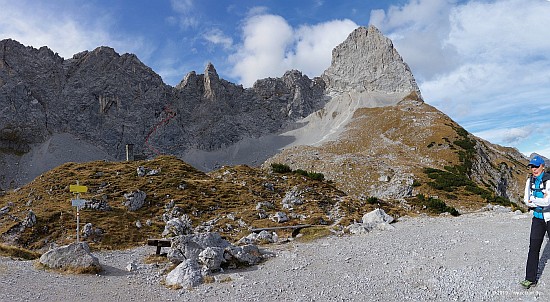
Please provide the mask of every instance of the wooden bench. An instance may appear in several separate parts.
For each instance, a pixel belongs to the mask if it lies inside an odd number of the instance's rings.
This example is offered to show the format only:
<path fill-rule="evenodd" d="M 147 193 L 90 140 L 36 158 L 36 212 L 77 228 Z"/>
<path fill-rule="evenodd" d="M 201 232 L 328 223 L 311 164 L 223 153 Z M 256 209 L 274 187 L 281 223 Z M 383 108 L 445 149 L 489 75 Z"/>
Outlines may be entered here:
<path fill-rule="evenodd" d="M 163 247 L 170 247 L 171 245 L 171 240 L 169 239 L 149 239 L 148 238 L 147 243 L 149 246 L 155 246 L 156 248 L 156 254 L 159 255 L 160 255 L 161 249 Z"/>
<path fill-rule="evenodd" d="M 261 232 L 262 231 L 273 231 L 285 229 L 291 229 L 292 231 L 291 237 L 296 237 L 299 233 L 301 229 L 309 227 L 310 227 L 314 226 L 309 224 L 303 224 L 305 225 L 301 225 L 281 226 L 273 227 L 257 228 L 251 229 L 252 232 L 257 233 Z"/>

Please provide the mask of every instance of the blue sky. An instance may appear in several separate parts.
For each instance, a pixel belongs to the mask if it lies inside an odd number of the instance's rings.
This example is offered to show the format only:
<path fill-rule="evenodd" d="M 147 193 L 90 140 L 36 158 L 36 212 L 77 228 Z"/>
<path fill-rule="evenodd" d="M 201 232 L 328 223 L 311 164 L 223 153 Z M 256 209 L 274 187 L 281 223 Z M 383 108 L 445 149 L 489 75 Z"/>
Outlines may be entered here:
<path fill-rule="evenodd" d="M 85 0 L 30 1 L 26 0 L 0 0 L 0 39 L 10 38 L 37 49 L 45 45 L 66 59 L 79 52 L 102 46 L 112 46 L 119 54 L 132 53 L 161 76 L 166 83 L 175 86 L 190 71 L 203 72 L 207 63 L 212 62 L 223 79 L 250 87 L 256 79 L 282 76 L 286 70 L 297 69 L 312 78 L 320 75 L 330 64 L 331 50 L 359 26 L 375 25 L 394 42 L 394 46 L 411 68 L 426 102 L 444 112 L 470 132 L 493 143 L 514 147 L 526 155 L 536 152 L 550 158 L 550 1 L 546 0 L 386 0 L 149 0 Z"/>

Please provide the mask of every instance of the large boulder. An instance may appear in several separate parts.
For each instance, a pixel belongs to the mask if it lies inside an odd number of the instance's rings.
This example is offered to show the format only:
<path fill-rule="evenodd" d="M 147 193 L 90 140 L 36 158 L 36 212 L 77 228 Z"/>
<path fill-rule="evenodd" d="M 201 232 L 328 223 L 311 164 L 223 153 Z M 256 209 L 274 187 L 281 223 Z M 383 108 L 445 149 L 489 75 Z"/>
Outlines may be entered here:
<path fill-rule="evenodd" d="M 201 269 L 196 259 L 188 259 L 179 264 L 177 267 L 168 273 L 165 279 L 165 283 L 167 286 L 187 288 L 193 287 L 202 284 L 203 280 Z"/>
<path fill-rule="evenodd" d="M 127 207 L 128 211 L 136 211 L 140 209 L 144 204 L 145 203 L 146 193 L 142 191 L 138 190 L 135 191 L 130 193 L 124 194 L 125 201 L 124 204 Z"/>
<path fill-rule="evenodd" d="M 77 243 L 73 243 L 69 245 L 52 249 L 42 255 L 38 262 L 48 268 L 56 269 L 69 272 L 80 273 L 96 273 L 102 270 L 98 258 L 91 254 L 88 244 L 84 242 Z"/>
<path fill-rule="evenodd" d="M 177 236 L 181 235 L 185 235 L 192 234 L 193 232 L 192 222 L 188 215 L 185 214 L 177 218 L 173 218 L 166 222 L 165 228 L 161 236 L 173 235 Z"/>
<path fill-rule="evenodd" d="M 250 266 L 258 264 L 262 259 L 262 255 L 259 248 L 255 245 L 234 246 L 232 245 L 225 248 L 224 258 L 228 265 L 228 267 L 233 268 L 245 266 Z"/>
<path fill-rule="evenodd" d="M 171 262 L 179 265 L 166 277 L 166 285 L 180 287 L 192 287 L 203 282 L 202 276 L 208 276 L 215 272 L 223 271 L 223 269 L 243 267 L 255 265 L 261 262 L 264 256 L 258 247 L 252 244 L 248 244 L 243 246 L 234 246 L 221 237 L 219 233 L 208 233 L 183 235 L 172 238 L 172 244 L 167 256 Z"/>
<path fill-rule="evenodd" d="M 219 271 L 223 262 L 225 262 L 224 255 L 224 249 L 219 247 L 208 247 L 199 254 L 198 259 L 199 263 L 203 265 L 203 271 L 208 274 L 208 273 L 215 272 Z"/>
<path fill-rule="evenodd" d="M 211 232 L 207 233 L 203 233 L 177 236 L 172 239 L 171 247 L 167 255 L 167 256 L 172 263 L 179 263 L 187 259 L 198 259 L 200 253 L 208 247 L 218 247 L 224 249 L 231 245 L 227 240 L 223 239 L 219 233 Z"/>
<path fill-rule="evenodd" d="M 352 234 L 365 234 L 373 230 L 391 230 L 395 228 L 389 224 L 394 221 L 394 218 L 387 214 L 381 209 L 379 208 L 363 215 L 361 223 L 354 223 L 347 227 L 347 230 Z"/>
<path fill-rule="evenodd" d="M 254 233 L 256 232 L 251 233 L 245 237 L 241 238 L 237 243 L 237 245 L 259 244 L 266 244 L 275 243 L 279 240 L 278 236 L 275 232 L 271 232 L 271 233 L 265 230 L 263 230 L 259 233 Z"/>
<path fill-rule="evenodd" d="M 385 212 L 383 209 L 378 208 L 366 214 L 362 217 L 362 220 L 363 224 L 373 224 L 386 223 L 390 223 L 394 221 L 394 218 L 387 214 Z"/>

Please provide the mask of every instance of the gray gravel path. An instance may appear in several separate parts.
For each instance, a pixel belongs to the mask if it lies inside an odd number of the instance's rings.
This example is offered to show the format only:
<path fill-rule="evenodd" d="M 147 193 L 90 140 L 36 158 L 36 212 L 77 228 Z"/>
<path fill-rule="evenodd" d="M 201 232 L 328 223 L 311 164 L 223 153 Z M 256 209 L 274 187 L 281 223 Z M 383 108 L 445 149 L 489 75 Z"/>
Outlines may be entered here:
<path fill-rule="evenodd" d="M 232 281 L 204 284 L 191 290 L 186 289 L 174 290 L 168 289 L 159 284 L 162 277 L 161 270 L 155 265 L 140 264 L 138 270 L 130 272 L 125 269 L 129 262 L 142 260 L 145 255 L 154 253 L 154 247 L 143 247 L 131 250 L 96 254 L 105 268 L 103 274 L 82 276 L 67 275 L 36 269 L 31 261 L 18 261 L 0 257 L 0 301 L 546 301 L 550 300 L 550 271 L 545 269 L 545 260 L 550 258 L 550 245 L 543 244 L 541 276 L 538 286 L 525 291 L 518 283 L 523 278 L 528 245 L 530 214 L 503 213 L 491 211 L 464 215 L 459 217 L 419 218 L 406 218 L 394 224 L 395 230 L 374 232 L 364 235 L 325 238 L 312 243 L 290 243 L 268 247 L 278 255 L 258 266 L 244 270 L 225 272 Z"/>

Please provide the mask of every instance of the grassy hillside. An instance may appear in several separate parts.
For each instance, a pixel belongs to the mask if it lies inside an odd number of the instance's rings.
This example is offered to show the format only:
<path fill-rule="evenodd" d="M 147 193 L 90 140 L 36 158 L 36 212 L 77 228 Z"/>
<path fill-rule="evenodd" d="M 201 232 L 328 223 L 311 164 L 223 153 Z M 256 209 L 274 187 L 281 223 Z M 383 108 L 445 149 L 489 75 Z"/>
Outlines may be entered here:
<path fill-rule="evenodd" d="M 191 219 L 194 227 L 202 225 L 212 231 L 218 231 L 230 241 L 235 241 L 250 233 L 249 228 L 301 224 L 330 225 L 336 222 L 345 225 L 373 209 L 376 205 L 352 199 L 329 182 L 314 179 L 299 173 L 280 173 L 244 166 L 226 167 L 208 174 L 201 172 L 172 156 L 162 156 L 150 161 L 69 163 L 60 166 L 43 174 L 27 185 L 0 197 L 0 207 L 10 209 L 0 217 L 0 234 L 3 242 L 35 250 L 45 249 L 50 243 L 67 244 L 76 240 L 76 207 L 71 206 L 71 199 L 77 198 L 70 190 L 70 186 L 77 183 L 88 187 L 88 192 L 81 194 L 80 198 L 97 203 L 103 201 L 111 210 L 102 210 L 86 208 L 80 210 L 80 229 L 87 223 L 92 223 L 94 229 L 100 229 L 101 233 L 85 239 L 95 249 L 119 249 L 143 244 L 147 239 L 160 237 L 165 225 L 162 215 L 175 211 L 176 215 L 187 214 Z M 145 206 L 134 212 L 129 211 L 124 205 L 124 195 L 137 190 L 147 193 Z M 284 223 L 275 222 L 267 217 L 260 219 L 257 206 L 260 202 L 274 205 L 263 207 L 267 216 L 283 210 L 292 218 Z M 282 208 L 281 201 L 290 190 L 304 202 L 290 210 Z M 22 229 L 23 222 L 30 210 L 36 215 L 36 225 Z M 147 171 L 158 171 L 153 175 L 138 176 L 137 169 L 141 166 Z M 135 225 L 139 220 L 141 227 Z"/>
<path fill-rule="evenodd" d="M 438 200 L 463 212 L 478 210 L 489 202 L 510 206 L 521 199 L 525 176 L 528 172 L 525 161 L 517 150 L 512 150 L 487 143 L 470 134 L 447 116 L 431 106 L 416 100 L 405 100 L 394 106 L 371 108 L 362 108 L 356 111 L 352 120 L 337 140 L 326 142 L 318 146 L 299 146 L 288 148 L 266 161 L 265 166 L 276 162 L 286 164 L 295 169 L 305 169 L 322 173 L 348 195 L 356 197 L 376 197 L 397 205 L 405 200 L 412 209 L 424 206 L 427 199 Z"/>

